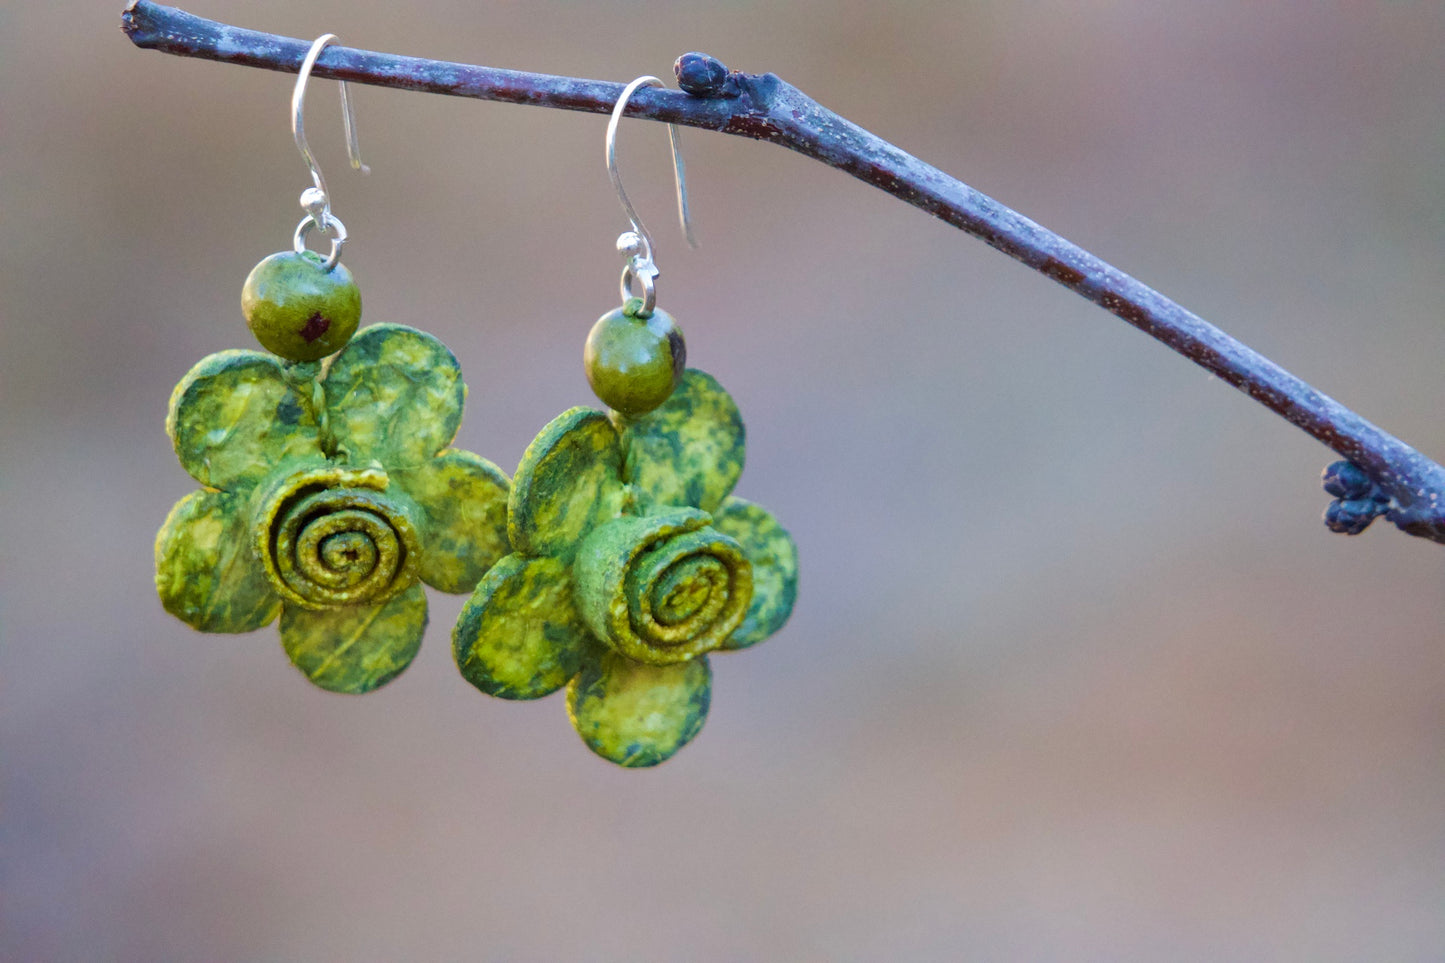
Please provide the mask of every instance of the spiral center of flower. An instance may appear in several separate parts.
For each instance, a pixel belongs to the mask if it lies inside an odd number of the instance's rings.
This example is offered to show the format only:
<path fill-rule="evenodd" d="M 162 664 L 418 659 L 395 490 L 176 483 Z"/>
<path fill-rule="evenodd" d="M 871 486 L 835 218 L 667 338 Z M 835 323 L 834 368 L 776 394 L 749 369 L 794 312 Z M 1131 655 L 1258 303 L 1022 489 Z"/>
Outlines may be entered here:
<path fill-rule="evenodd" d="M 381 603 L 410 585 L 415 578 L 416 535 L 408 518 L 378 490 L 387 481 L 380 472 L 322 469 L 298 474 L 286 480 L 269 500 L 258 535 L 268 575 L 285 599 L 308 608 Z"/>
<path fill-rule="evenodd" d="M 714 608 L 720 608 L 723 600 L 720 593 L 726 590 L 726 572 L 716 559 L 694 556 L 683 560 L 670 567 L 658 581 L 654 589 L 653 615 L 660 624 L 676 625 L 696 616 L 708 605 L 710 599 L 714 600 Z"/>
<path fill-rule="evenodd" d="M 679 509 L 653 516 L 623 516 L 594 530 L 579 548 L 574 565 L 574 599 L 585 622 L 597 637 L 615 651 L 636 661 L 657 665 L 682 662 L 722 646 L 745 617 L 753 591 L 751 565 L 737 542 L 708 525 L 712 517 L 696 509 Z"/>
<path fill-rule="evenodd" d="M 346 584 L 354 584 L 365 578 L 376 566 L 378 555 L 375 543 L 361 532 L 347 531 L 327 536 L 320 540 L 319 552 L 322 563 L 327 569 L 344 574 Z"/>

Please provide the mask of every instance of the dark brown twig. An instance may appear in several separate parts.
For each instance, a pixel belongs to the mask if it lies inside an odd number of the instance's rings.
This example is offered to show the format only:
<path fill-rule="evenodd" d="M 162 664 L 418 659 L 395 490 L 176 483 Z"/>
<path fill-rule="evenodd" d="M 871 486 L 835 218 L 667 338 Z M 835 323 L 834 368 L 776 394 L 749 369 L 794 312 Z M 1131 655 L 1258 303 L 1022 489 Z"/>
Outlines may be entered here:
<path fill-rule="evenodd" d="M 627 115 L 771 141 L 846 172 L 956 226 L 1113 313 L 1260 402 L 1358 466 L 1369 479 L 1379 511 L 1406 532 L 1445 543 L 1445 469 L 1173 301 L 1047 229 L 833 113 L 773 74 L 729 73 L 717 60 L 691 53 L 677 62 L 682 92 L 643 87 L 630 101 Z M 489 100 L 608 114 L 622 91 L 621 84 L 390 55 L 332 45 L 323 52 L 313 71 L 317 77 Z M 136 45 L 173 54 L 296 73 L 310 42 L 228 26 L 145 0 L 133 0 L 122 14 L 123 28 Z"/>

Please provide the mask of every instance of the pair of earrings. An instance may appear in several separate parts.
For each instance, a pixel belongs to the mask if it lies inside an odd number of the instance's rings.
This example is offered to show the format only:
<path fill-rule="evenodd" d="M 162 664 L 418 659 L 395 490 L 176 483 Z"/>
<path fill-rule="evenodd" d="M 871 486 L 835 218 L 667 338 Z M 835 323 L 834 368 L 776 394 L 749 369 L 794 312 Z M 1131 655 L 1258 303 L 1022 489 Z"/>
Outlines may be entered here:
<path fill-rule="evenodd" d="M 323 48 L 338 38 L 328 34 L 315 41 L 301 66 L 292 101 L 292 133 L 312 176 L 291 250 L 265 258 L 247 277 L 241 304 L 251 330 L 268 352 L 230 350 L 207 356 L 175 387 L 166 424 L 182 466 L 204 487 L 176 503 L 156 539 L 156 583 L 164 608 L 201 632 L 252 632 L 278 619 L 283 649 L 310 681 L 333 692 L 366 693 L 395 678 L 416 656 L 428 618 L 422 582 L 446 593 L 471 593 L 452 635 L 455 659 L 463 677 L 489 696 L 536 699 L 565 687 L 568 717 L 591 750 L 621 766 L 651 766 L 668 758 L 700 732 L 710 703 L 709 652 L 747 648 L 777 631 L 789 616 L 796 591 L 797 549 L 766 510 L 730 495 L 743 467 L 744 427 L 735 403 L 711 375 L 686 367 L 683 334 L 657 305 L 652 242 L 621 186 L 615 155 L 617 125 L 634 90 L 662 81 L 643 77 L 624 88 L 607 127 L 607 169 L 633 229 L 620 236 L 622 305 L 596 321 L 583 350 L 587 378 L 607 409 L 573 408 L 547 424 L 528 447 L 512 479 L 485 458 L 449 446 L 459 426 L 466 391 L 456 357 L 433 336 L 396 323 L 360 328 L 360 295 L 339 254 L 347 237 L 304 136 L 302 109 L 307 79 Z M 670 126 L 681 218 L 691 243 L 677 131 Z M 352 165 L 361 169 L 347 88 L 340 84 Z M 305 247 L 312 229 L 332 240 L 325 258 Z"/>

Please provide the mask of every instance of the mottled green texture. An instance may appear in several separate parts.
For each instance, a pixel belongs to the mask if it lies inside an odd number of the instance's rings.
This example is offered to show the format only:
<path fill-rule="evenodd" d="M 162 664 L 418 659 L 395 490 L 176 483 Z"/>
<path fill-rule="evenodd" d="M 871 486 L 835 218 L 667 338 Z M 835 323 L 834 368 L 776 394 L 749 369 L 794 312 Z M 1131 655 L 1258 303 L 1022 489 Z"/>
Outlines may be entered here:
<path fill-rule="evenodd" d="M 165 609 L 202 631 L 240 632 L 260 628 L 280 614 L 285 649 L 313 682 L 335 691 L 366 692 L 397 674 L 414 656 L 426 618 L 426 602 L 418 578 L 451 592 L 467 591 L 509 548 L 504 534 L 508 480 L 496 466 L 468 452 L 445 448 L 457 428 L 464 387 L 451 352 L 430 336 L 403 326 L 385 325 L 365 329 L 325 367 L 313 364 L 288 366 L 257 352 L 226 351 L 201 361 L 175 391 L 167 424 L 183 466 L 207 488 L 178 502 L 156 540 L 156 584 Z M 437 408 L 377 410 L 378 405 L 433 405 Z"/>
<path fill-rule="evenodd" d="M 724 501 L 722 509 L 714 515 L 713 525 L 719 531 L 737 541 L 752 564 L 753 591 L 751 603 L 741 624 L 722 647 L 729 650 L 746 648 L 771 636 L 787 621 L 796 599 L 798 571 L 797 549 L 790 536 L 766 510 L 745 500 L 730 496 Z"/>
<path fill-rule="evenodd" d="M 322 462 L 316 414 L 284 375 L 282 363 L 270 355 L 247 350 L 229 350 L 210 355 L 193 367 L 172 392 L 166 425 L 182 467 L 205 487 L 227 490 L 249 489 L 281 463 Z"/>
<path fill-rule="evenodd" d="M 640 664 L 608 650 L 585 661 L 582 671 L 570 682 L 567 692 L 567 709 L 574 728 L 595 753 L 626 768 L 652 767 L 671 757 L 700 732 L 710 707 L 711 673 L 706 655 L 686 662 L 662 666 Z"/>
<path fill-rule="evenodd" d="M 575 605 L 594 636 L 618 653 L 638 662 L 657 665 L 683 662 L 722 646 L 746 614 L 752 590 L 751 565 L 736 541 L 710 527 L 711 516 L 695 509 L 681 509 L 657 515 L 639 517 L 623 516 L 593 530 L 580 548 L 573 567 Z"/>
<path fill-rule="evenodd" d="M 444 592 L 456 594 L 472 591 L 493 561 L 509 553 L 506 506 L 510 484 L 505 474 L 493 464 L 469 451 L 448 448 L 418 468 L 393 472 L 391 480 L 425 510 L 425 518 L 419 529 L 422 545 L 420 555 L 420 576 L 424 582 Z"/>
<path fill-rule="evenodd" d="M 246 280 L 242 294 L 242 309 L 251 330 L 262 346 L 283 358 L 293 361 L 315 361 L 339 351 L 355 333 L 361 316 L 360 292 L 347 268 L 337 262 L 329 272 L 323 267 L 324 259 L 312 252 L 299 253 L 288 251 L 271 255 L 256 265 Z"/>
<path fill-rule="evenodd" d="M 290 474 L 265 493 L 255 529 L 256 548 L 268 577 L 283 600 L 311 610 L 359 605 L 379 605 L 416 582 L 420 550 L 417 532 L 403 507 L 385 495 L 390 482 L 385 472 L 374 469 L 357 470 L 329 467 Z"/>
<path fill-rule="evenodd" d="M 693 506 L 711 513 L 733 489 L 743 470 L 746 432 L 737 406 L 713 377 L 697 369 L 688 369 L 681 384 L 664 405 L 641 418 L 628 422 L 625 475 L 640 497 L 656 505 Z"/>
<path fill-rule="evenodd" d="M 428 601 L 420 585 L 414 585 L 381 605 L 348 606 L 318 610 L 287 606 L 280 619 L 280 633 L 283 646 L 292 663 L 313 683 L 329 691 L 353 694 L 368 693 L 389 681 L 405 669 L 417 654 L 428 618 Z"/>
<path fill-rule="evenodd" d="M 657 309 L 647 318 L 638 317 L 636 311 L 642 303 L 634 298 L 628 305 L 604 314 L 591 329 L 584 348 L 584 367 L 590 386 L 603 403 L 626 416 L 635 417 L 653 410 L 666 401 L 681 381 L 685 365 L 686 349 L 681 331 L 667 313 Z"/>
<path fill-rule="evenodd" d="M 249 525 L 236 502 L 242 497 L 222 492 L 200 490 L 185 497 L 175 505 L 157 537 L 155 547 L 158 592 L 165 610 L 202 631 L 235 633 L 253 631 L 273 621 L 282 607 L 252 549 Z"/>
<path fill-rule="evenodd" d="M 592 750 L 625 766 L 660 763 L 697 734 L 706 718 L 710 688 L 705 652 L 751 645 L 782 625 L 791 609 L 796 587 L 796 553 L 786 534 L 762 508 L 727 497 L 742 468 L 743 429 L 735 405 L 711 376 L 689 370 L 679 391 L 656 411 L 635 420 L 586 408 L 572 408 L 547 425 L 528 448 L 518 468 L 507 509 L 513 552 L 482 579 L 453 632 L 454 652 L 463 675 L 483 692 L 508 698 L 536 698 L 552 692 L 571 674 L 568 702 L 572 722 Z M 717 523 L 709 513 L 722 505 Z"/>
<path fill-rule="evenodd" d="M 331 426 L 339 448 L 348 453 L 353 463 L 364 464 L 369 460 L 393 470 L 416 468 L 426 463 L 450 443 L 459 428 L 466 391 L 456 357 L 439 340 L 418 330 L 401 325 L 387 324 L 368 327 L 331 364 L 324 382 L 327 406 L 332 411 Z"/>
<path fill-rule="evenodd" d="M 588 635 L 571 602 L 571 585 L 566 565 L 553 557 L 531 558 L 513 554 L 503 559 L 486 574 L 463 610 L 453 635 L 455 658 L 463 676 L 487 694 L 509 699 L 536 699 L 561 688 L 577 672 Z"/>
<path fill-rule="evenodd" d="M 627 493 L 621 479 L 622 459 L 616 431 L 603 412 L 581 407 L 568 410 L 548 424 L 528 447 L 517 469 L 508 506 L 508 528 L 512 547 L 527 555 L 554 555 L 570 561 L 580 540 L 595 526 L 619 514 Z"/>

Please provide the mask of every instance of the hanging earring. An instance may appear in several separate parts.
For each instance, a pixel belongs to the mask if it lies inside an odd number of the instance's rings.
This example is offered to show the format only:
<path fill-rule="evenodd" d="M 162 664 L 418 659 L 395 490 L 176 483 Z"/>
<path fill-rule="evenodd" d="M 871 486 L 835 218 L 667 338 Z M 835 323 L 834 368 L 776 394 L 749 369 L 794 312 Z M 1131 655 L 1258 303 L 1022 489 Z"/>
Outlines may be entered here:
<path fill-rule="evenodd" d="M 327 690 L 355 693 L 375 689 L 400 673 L 417 653 L 428 614 L 421 581 L 452 594 L 470 591 L 484 572 L 508 550 L 504 521 L 509 480 L 495 465 L 469 452 L 448 448 L 459 426 L 466 389 L 455 356 L 435 337 L 402 325 L 380 324 L 357 331 L 361 310 L 359 290 L 339 258 L 348 233 L 332 209 L 324 180 L 305 139 L 302 111 L 307 79 L 324 47 L 338 39 L 330 33 L 315 40 L 300 67 L 292 100 L 292 133 L 314 181 L 300 196 L 306 214 L 294 233 L 292 250 L 268 256 L 253 269 L 243 286 L 242 307 L 250 329 L 270 353 L 232 349 L 208 356 L 191 369 L 172 394 L 166 426 L 182 466 L 204 487 L 176 503 L 156 539 L 156 584 L 165 609 L 200 631 L 236 633 L 257 630 L 279 617 L 284 651 L 310 681 Z M 347 84 L 341 83 L 343 113 L 353 168 L 365 170 L 359 159 Z M 306 249 L 306 237 L 313 229 L 331 240 L 327 257 Z"/>
<path fill-rule="evenodd" d="M 566 685 L 570 721 L 592 751 L 625 767 L 653 766 L 670 757 L 700 732 L 710 705 L 709 652 L 747 648 L 777 631 L 791 613 L 796 591 L 797 560 L 795 544 L 766 510 L 730 495 L 744 461 L 744 429 L 737 407 L 717 381 L 701 370 L 684 368 L 684 339 L 672 318 L 656 307 L 656 269 L 652 242 L 621 186 L 615 152 L 617 126 L 630 96 L 642 85 L 663 86 L 654 76 L 628 83 L 612 112 L 606 140 L 608 172 L 631 225 L 616 245 L 627 260 L 621 283 L 623 305 L 599 318 L 587 339 L 583 358 L 590 386 L 611 411 L 574 407 L 549 423 L 528 447 L 516 472 L 508 507 L 508 528 L 513 551 L 486 574 L 464 608 L 453 635 L 455 658 L 464 677 L 483 692 L 508 699 L 538 699 Z M 669 124 L 681 218 L 690 242 L 684 175 L 676 129 Z"/>

